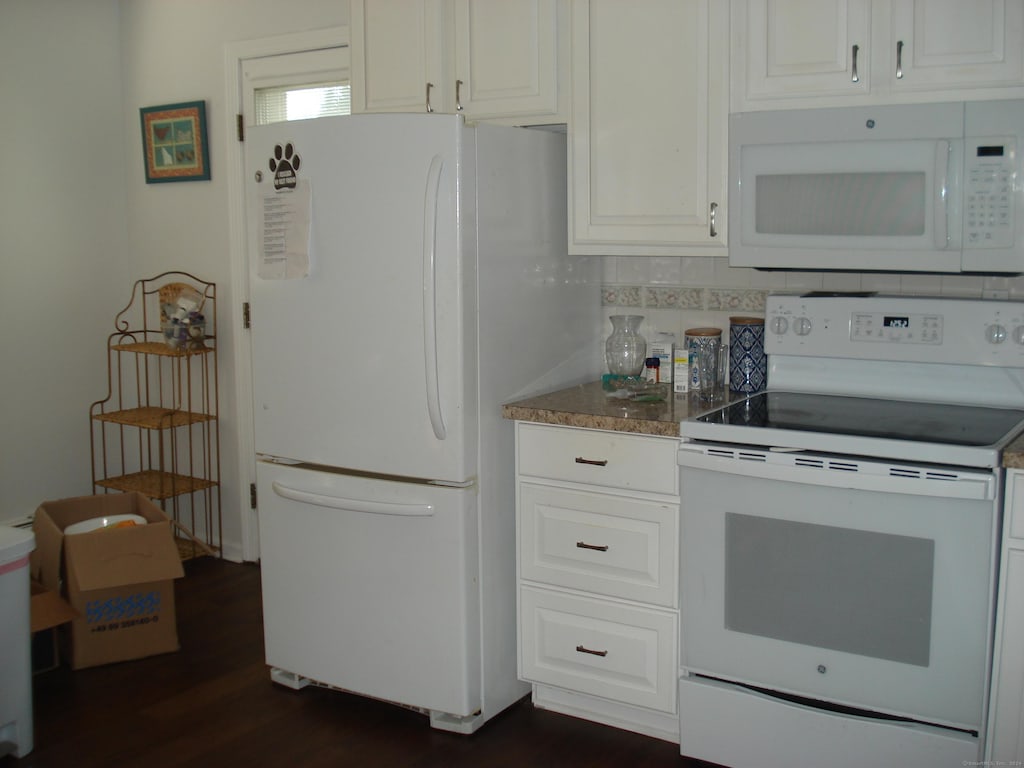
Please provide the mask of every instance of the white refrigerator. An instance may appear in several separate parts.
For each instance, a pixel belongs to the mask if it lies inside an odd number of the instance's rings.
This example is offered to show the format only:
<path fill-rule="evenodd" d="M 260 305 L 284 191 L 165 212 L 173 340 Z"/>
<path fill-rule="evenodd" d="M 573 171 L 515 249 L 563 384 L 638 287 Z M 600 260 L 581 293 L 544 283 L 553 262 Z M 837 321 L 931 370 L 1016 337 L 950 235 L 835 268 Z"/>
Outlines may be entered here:
<path fill-rule="evenodd" d="M 245 138 L 251 255 L 250 288 L 255 440 L 266 656 L 274 680 L 297 688 L 314 682 L 424 710 L 433 726 L 468 734 L 529 691 L 516 675 L 514 435 L 511 423 L 501 418 L 502 403 L 600 376 L 599 265 L 567 254 L 565 135 L 548 131 L 466 124 L 459 115 L 411 114 L 340 117 L 253 127 Z"/>

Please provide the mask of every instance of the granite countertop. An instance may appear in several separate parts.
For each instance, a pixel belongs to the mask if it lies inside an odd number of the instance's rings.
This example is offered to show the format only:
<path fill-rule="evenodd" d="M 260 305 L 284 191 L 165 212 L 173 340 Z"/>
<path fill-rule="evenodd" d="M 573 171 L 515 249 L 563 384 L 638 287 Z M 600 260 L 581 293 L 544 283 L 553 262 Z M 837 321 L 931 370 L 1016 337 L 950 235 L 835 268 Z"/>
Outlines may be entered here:
<path fill-rule="evenodd" d="M 705 404 L 699 402 L 697 393 L 674 394 L 670 390 L 662 402 L 640 402 L 609 397 L 599 382 L 592 382 L 525 399 L 503 406 L 503 417 L 508 419 L 558 425 L 675 437 L 679 437 L 679 422 L 691 416 L 719 406 L 723 403 Z"/>
<path fill-rule="evenodd" d="M 1024 432 L 1015 438 L 1003 451 L 1002 464 L 1004 468 L 1024 469 Z"/>
<path fill-rule="evenodd" d="M 696 393 L 668 394 L 664 402 L 636 402 L 608 397 L 600 382 L 592 382 L 525 399 L 503 406 L 502 416 L 507 419 L 576 427 L 675 437 L 679 436 L 679 422 L 689 417 L 718 406 L 700 403 Z M 1002 463 L 1003 468 L 1024 469 L 1024 432 L 1004 449 Z"/>

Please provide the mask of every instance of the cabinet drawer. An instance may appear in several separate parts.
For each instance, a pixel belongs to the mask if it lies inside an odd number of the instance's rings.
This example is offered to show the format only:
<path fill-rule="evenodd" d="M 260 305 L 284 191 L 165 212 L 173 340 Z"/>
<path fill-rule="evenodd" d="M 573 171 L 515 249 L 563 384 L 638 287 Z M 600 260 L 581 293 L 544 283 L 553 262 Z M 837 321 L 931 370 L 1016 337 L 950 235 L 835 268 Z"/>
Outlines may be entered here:
<path fill-rule="evenodd" d="M 676 659 L 677 614 L 650 610 L 523 586 L 520 591 L 520 671 L 523 678 L 534 682 L 545 683 L 626 703 L 672 713 L 676 712 Z"/>
<path fill-rule="evenodd" d="M 1009 536 L 1016 539 L 1024 539 L 1024 471 L 1011 470 L 1007 472 L 1006 512 L 1009 516 Z"/>
<path fill-rule="evenodd" d="M 596 493 L 589 493 L 526 483 L 519 485 L 520 533 L 520 574 L 521 578 L 675 608 L 677 599 L 677 555 L 678 505 Z"/>
<path fill-rule="evenodd" d="M 521 422 L 518 426 L 518 470 L 520 474 L 572 482 L 674 495 L 678 492 L 678 469 L 676 463 L 678 440 L 674 439 L 564 427 L 542 426 Z"/>

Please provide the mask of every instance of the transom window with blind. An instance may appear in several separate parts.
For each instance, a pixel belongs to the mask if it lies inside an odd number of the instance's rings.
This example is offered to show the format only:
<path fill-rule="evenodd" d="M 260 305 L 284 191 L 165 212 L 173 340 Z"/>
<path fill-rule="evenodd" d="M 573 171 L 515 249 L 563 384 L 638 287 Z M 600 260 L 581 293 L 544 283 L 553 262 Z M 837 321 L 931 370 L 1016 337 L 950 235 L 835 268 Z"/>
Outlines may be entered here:
<path fill-rule="evenodd" d="M 263 125 L 279 122 L 351 114 L 351 90 L 349 80 L 349 51 L 346 46 L 248 59 L 243 64 L 243 75 L 246 86 L 244 95 L 246 122 L 251 125 Z"/>

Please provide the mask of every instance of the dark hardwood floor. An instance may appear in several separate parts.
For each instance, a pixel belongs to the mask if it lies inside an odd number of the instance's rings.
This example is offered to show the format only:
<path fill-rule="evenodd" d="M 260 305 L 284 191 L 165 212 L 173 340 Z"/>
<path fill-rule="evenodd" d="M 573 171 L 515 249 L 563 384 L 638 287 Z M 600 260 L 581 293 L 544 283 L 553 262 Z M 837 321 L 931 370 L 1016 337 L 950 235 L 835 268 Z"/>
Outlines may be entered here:
<path fill-rule="evenodd" d="M 186 577 L 176 583 L 180 652 L 74 672 L 65 666 L 34 677 L 35 750 L 23 759 L 0 757 L 0 768 L 65 768 L 207 766 L 273 766 L 389 768 L 549 766 L 572 768 L 650 767 L 695 768 L 709 764 L 680 758 L 677 745 L 539 709 L 524 699 L 468 737 L 431 730 L 424 715 L 392 705 L 321 688 L 293 691 L 271 683 L 263 656 L 259 567 L 203 558 L 186 562 Z"/>

